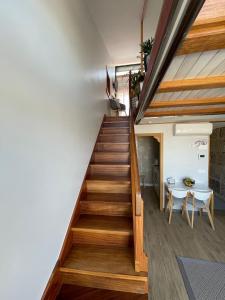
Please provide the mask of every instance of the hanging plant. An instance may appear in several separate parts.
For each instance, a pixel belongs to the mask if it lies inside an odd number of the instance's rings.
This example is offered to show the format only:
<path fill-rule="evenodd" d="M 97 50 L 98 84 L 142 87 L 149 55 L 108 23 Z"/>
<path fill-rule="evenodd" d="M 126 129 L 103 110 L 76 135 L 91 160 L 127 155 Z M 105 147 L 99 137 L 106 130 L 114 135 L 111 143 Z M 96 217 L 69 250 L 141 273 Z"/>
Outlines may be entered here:
<path fill-rule="evenodd" d="M 133 91 L 134 95 L 139 97 L 140 91 L 140 82 L 143 82 L 144 80 L 144 75 L 140 72 L 142 71 L 138 71 L 138 73 L 135 73 L 131 74 L 131 88 Z"/>
<path fill-rule="evenodd" d="M 148 39 L 142 43 L 140 44 L 141 48 L 141 51 L 142 53 L 143 51 L 144 55 L 149 55 L 151 53 L 154 42 L 154 38 L 150 37 L 152 38 Z"/>

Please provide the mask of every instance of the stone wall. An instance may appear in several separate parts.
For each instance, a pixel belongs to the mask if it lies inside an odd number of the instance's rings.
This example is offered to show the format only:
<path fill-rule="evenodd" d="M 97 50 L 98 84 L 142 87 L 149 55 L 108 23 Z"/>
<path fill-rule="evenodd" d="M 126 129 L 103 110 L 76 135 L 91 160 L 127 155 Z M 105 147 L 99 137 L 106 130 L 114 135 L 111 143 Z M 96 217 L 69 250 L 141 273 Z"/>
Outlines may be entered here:
<path fill-rule="evenodd" d="M 218 209 L 225 209 L 225 127 L 221 128 L 214 129 L 210 139 L 210 186 L 213 190 L 215 195 L 215 207 Z"/>

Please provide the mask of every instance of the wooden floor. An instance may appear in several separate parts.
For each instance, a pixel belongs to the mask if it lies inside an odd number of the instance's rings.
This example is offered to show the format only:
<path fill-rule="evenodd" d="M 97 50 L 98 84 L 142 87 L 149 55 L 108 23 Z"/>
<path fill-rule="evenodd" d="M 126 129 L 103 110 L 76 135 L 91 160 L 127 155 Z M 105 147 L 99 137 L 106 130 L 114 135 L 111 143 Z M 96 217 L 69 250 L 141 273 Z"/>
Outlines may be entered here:
<path fill-rule="evenodd" d="M 154 300 L 188 300 L 186 292 L 180 272 L 176 260 L 176 256 L 182 256 L 209 260 L 212 261 L 220 261 L 225 262 L 225 215 L 215 215 L 215 222 L 216 232 L 212 230 L 206 216 L 201 217 L 196 214 L 195 222 L 193 231 L 187 224 L 186 219 L 182 217 L 180 213 L 174 213 L 172 219 L 172 224 L 168 225 L 168 215 L 159 211 L 159 201 L 156 197 L 154 191 L 150 188 L 145 188 L 143 194 L 145 205 L 145 249 L 149 256 L 149 262 L 150 292 L 149 299 Z"/>

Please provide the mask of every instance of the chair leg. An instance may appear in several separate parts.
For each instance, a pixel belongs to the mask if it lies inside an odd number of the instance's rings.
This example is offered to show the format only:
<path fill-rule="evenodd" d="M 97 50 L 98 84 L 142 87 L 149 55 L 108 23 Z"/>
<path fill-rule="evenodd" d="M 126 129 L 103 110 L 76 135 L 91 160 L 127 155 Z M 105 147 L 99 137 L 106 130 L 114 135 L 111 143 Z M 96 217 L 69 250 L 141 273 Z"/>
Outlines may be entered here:
<path fill-rule="evenodd" d="M 193 206 L 192 213 L 191 226 L 193 230 L 194 222 L 194 211 L 195 213 L 194 208 Z"/>
<path fill-rule="evenodd" d="M 171 224 L 172 215 L 172 211 L 173 211 L 172 207 L 170 207 L 169 220 L 169 224 Z"/>
<path fill-rule="evenodd" d="M 185 206 L 183 204 L 182 206 L 182 210 L 181 211 L 183 217 L 184 214 Z"/>
<path fill-rule="evenodd" d="M 189 209 L 185 208 L 185 211 L 188 223 L 190 227 L 192 227 L 191 224 L 189 215 L 188 210 Z"/>
<path fill-rule="evenodd" d="M 210 211 L 208 207 L 207 211 L 209 219 L 211 225 L 213 230 L 215 230 L 214 224 Z"/>
<path fill-rule="evenodd" d="M 166 211 L 169 210 L 169 206 L 170 202 L 168 200 L 166 207 Z"/>

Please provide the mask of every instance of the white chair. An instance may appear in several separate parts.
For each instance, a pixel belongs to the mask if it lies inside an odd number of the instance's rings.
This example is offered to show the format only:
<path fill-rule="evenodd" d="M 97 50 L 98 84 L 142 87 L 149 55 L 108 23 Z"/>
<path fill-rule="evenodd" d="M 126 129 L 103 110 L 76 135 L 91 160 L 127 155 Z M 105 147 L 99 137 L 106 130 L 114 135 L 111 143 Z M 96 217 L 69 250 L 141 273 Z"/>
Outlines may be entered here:
<path fill-rule="evenodd" d="M 208 214 L 209 220 L 213 230 L 215 230 L 214 224 L 210 210 L 210 205 L 212 200 L 213 194 L 213 192 L 211 191 L 193 191 L 192 193 L 192 197 L 191 201 L 188 199 L 186 200 L 184 205 L 184 209 L 188 215 L 189 216 L 188 212 L 189 210 L 192 211 L 192 215 L 191 226 L 193 229 L 194 221 L 194 215 L 195 209 L 199 210 L 201 216 L 202 211 L 205 210 L 206 210 L 207 214 Z"/>
<path fill-rule="evenodd" d="M 167 208 L 169 211 L 169 224 L 171 223 L 172 215 L 173 210 L 174 206 L 177 206 L 181 208 L 183 213 L 183 207 L 186 200 L 188 196 L 187 192 L 188 191 L 184 189 L 172 188 L 169 193 Z M 189 223 L 190 225 L 190 221 L 189 216 L 188 214 Z"/>

